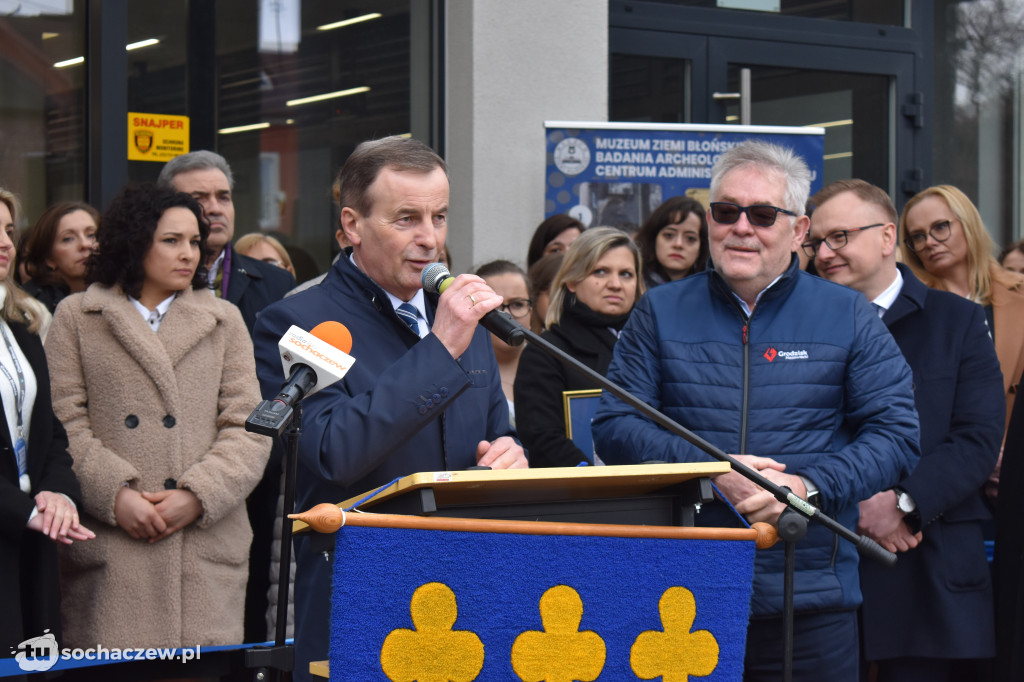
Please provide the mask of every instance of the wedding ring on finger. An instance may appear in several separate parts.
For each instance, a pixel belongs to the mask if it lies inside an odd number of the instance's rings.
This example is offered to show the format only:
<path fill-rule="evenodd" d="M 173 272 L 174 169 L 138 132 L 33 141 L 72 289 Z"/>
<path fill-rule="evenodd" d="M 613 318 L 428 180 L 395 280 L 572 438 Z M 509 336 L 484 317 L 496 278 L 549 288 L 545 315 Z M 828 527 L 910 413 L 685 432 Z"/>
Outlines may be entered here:
<path fill-rule="evenodd" d="M 471 307 L 475 306 L 477 304 L 477 300 L 475 298 L 473 294 L 469 294 L 469 299 L 471 302 Z"/>

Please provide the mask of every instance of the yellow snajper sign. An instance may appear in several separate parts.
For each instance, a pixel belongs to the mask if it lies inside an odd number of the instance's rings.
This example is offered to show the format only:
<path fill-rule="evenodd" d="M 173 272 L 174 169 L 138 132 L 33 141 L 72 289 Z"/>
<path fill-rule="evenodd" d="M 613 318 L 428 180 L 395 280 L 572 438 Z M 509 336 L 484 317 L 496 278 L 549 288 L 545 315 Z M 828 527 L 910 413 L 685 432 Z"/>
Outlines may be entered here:
<path fill-rule="evenodd" d="M 128 112 L 128 160 L 165 162 L 179 155 L 189 153 L 189 117 L 183 116 Z"/>

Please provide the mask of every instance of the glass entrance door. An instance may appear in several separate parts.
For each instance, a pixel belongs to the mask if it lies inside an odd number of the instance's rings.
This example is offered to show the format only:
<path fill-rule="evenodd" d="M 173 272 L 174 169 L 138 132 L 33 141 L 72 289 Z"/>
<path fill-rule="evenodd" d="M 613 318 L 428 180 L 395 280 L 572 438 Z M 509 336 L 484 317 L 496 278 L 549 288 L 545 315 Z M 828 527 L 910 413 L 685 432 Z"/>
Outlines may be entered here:
<path fill-rule="evenodd" d="M 750 73 L 750 123 L 759 125 L 814 126 L 825 128 L 824 183 L 843 178 L 858 177 L 883 187 L 890 188 L 892 175 L 892 134 L 891 78 L 885 75 L 861 74 L 759 66 L 751 67 L 729 64 L 726 90 L 739 94 L 741 70 L 748 67 Z M 723 122 L 739 123 L 741 104 L 736 100 L 725 100 Z"/>
<path fill-rule="evenodd" d="M 891 49 L 893 41 L 876 39 L 881 30 L 874 26 L 875 39 L 859 36 L 866 28 L 844 24 L 842 38 L 822 35 L 820 31 L 794 31 L 779 17 L 746 18 L 761 30 L 745 30 L 734 21 L 701 23 L 682 19 L 718 16 L 722 13 L 697 12 L 683 16 L 657 15 L 646 20 L 631 13 L 628 27 L 617 26 L 614 10 L 611 32 L 609 119 L 613 121 L 740 123 L 741 72 L 748 68 L 750 125 L 819 126 L 826 127 L 824 182 L 856 176 L 887 189 L 899 206 L 922 187 L 921 158 L 927 151 L 915 78 L 915 54 Z M 906 28 L 887 28 L 885 32 L 909 32 Z"/>

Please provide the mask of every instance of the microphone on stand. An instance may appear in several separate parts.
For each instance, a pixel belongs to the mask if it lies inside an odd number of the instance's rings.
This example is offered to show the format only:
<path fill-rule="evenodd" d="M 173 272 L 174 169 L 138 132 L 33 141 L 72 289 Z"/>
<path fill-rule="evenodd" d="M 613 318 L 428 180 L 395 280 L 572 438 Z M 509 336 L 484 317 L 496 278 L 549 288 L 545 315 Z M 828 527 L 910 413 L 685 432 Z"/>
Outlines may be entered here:
<path fill-rule="evenodd" d="M 280 340 L 279 345 L 284 375 L 288 378 L 275 398 L 262 401 L 250 415 L 245 425 L 247 431 L 278 437 L 290 421 L 294 406 L 304 398 L 340 380 L 356 360 L 347 354 L 353 344 L 351 334 L 343 324 L 333 321 L 319 323 L 309 334 L 293 324 Z"/>

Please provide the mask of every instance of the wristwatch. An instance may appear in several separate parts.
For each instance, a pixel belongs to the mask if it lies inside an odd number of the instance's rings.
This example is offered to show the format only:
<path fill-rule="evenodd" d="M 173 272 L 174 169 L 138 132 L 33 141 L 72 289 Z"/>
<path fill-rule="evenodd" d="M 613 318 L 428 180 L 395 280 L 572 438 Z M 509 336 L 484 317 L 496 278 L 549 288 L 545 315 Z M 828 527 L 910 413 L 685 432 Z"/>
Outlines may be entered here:
<path fill-rule="evenodd" d="M 821 498 L 820 491 L 815 484 L 806 477 L 801 475 L 798 475 L 804 484 L 806 491 L 806 501 L 816 507 L 819 507 Z"/>
<path fill-rule="evenodd" d="M 911 514 L 916 511 L 916 504 L 915 502 L 908 492 L 900 488 L 894 488 L 893 490 L 896 494 L 896 503 L 897 509 L 905 514 Z"/>

